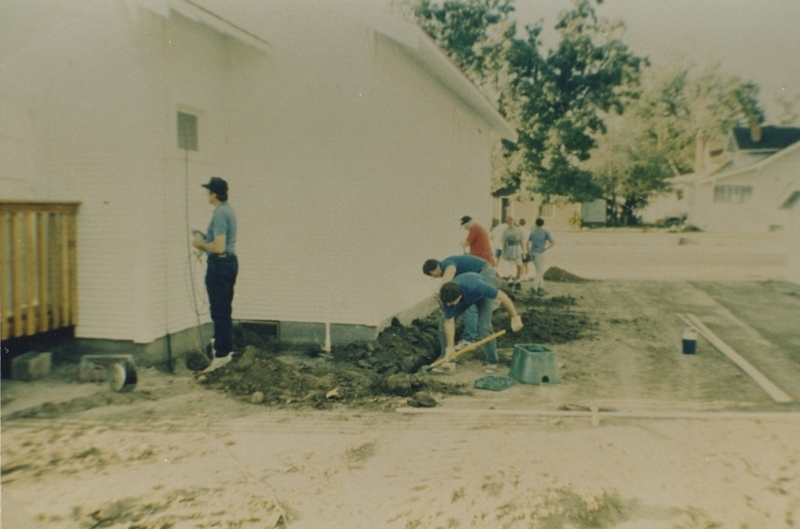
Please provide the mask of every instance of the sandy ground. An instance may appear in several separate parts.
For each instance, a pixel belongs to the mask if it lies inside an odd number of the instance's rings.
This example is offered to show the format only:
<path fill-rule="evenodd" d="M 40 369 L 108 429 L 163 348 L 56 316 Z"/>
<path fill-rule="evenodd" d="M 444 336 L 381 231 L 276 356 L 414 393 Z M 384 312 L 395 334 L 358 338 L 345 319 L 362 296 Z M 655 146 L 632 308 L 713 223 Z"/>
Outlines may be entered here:
<path fill-rule="evenodd" d="M 368 406 L 335 405 L 330 411 L 257 405 L 207 389 L 182 371 L 173 376 L 152 368 L 139 370 L 140 382 L 131 394 L 112 393 L 108 387 L 73 382 L 74 366 L 59 366 L 48 379 L 29 383 L 3 380 L 2 463 L 3 527 L 27 527 L 13 517 L 42 528 L 350 527 L 445 528 L 468 527 L 551 528 L 777 528 L 800 527 L 800 333 L 796 330 L 800 305 L 800 287 L 782 282 L 782 240 L 779 234 L 742 239 L 699 234 L 629 232 L 559 234 L 549 263 L 597 282 L 547 284 L 549 296 L 571 295 L 597 325 L 586 339 L 556 346 L 560 368 L 560 384 L 518 384 L 504 391 L 473 390 L 469 395 L 435 395 L 436 408 L 409 408 L 401 397 L 385 397 Z M 696 355 L 681 354 L 680 337 L 685 325 L 675 314 L 694 314 L 794 400 L 777 404 L 761 387 L 702 337 Z M 7 418 L 23 410 L 83 399 L 104 405 L 61 409 L 50 418 Z M 436 376 L 468 384 L 484 375 L 479 355 L 467 355 L 453 374 Z M 513 349 L 501 349 L 501 376 L 507 372 Z"/>

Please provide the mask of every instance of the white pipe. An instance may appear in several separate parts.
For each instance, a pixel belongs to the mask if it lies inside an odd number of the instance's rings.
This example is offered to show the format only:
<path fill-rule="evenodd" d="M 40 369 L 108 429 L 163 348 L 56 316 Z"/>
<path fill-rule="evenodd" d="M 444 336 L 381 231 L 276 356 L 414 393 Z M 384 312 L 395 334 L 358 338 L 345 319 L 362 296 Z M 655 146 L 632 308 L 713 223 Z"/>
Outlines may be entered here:
<path fill-rule="evenodd" d="M 538 417 L 579 418 L 626 418 L 649 419 L 718 419 L 781 420 L 800 421 L 800 412 L 693 412 L 671 411 L 662 412 L 656 411 L 567 411 L 519 409 L 467 409 L 398 407 L 395 412 L 406 414 L 477 415 L 525 416 Z"/>
<path fill-rule="evenodd" d="M 325 326 L 325 343 L 323 349 L 324 352 L 329 353 L 331 352 L 331 346 L 330 327 L 330 323 L 326 321 Z"/>

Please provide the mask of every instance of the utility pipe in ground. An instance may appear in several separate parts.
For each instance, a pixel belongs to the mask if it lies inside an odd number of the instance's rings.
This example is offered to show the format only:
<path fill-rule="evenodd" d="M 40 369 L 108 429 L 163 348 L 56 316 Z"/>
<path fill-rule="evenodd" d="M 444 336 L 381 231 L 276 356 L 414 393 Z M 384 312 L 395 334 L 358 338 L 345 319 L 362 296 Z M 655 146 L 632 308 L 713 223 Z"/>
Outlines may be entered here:
<path fill-rule="evenodd" d="M 706 420 L 710 419 L 755 420 L 767 420 L 800 421 L 800 412 L 795 411 L 775 412 L 723 412 L 643 411 L 575 411 L 516 409 L 469 409 L 400 407 L 395 410 L 399 413 L 410 414 L 472 415 L 492 415 L 573 418 L 597 417 L 602 418 L 670 419 L 697 419 Z"/>

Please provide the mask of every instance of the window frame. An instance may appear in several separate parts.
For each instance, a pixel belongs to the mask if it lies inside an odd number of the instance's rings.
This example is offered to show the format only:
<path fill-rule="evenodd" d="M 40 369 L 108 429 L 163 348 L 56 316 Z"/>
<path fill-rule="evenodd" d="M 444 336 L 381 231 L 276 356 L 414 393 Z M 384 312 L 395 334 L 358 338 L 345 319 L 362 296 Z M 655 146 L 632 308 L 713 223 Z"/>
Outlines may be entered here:
<path fill-rule="evenodd" d="M 183 152 L 185 151 L 196 152 L 200 152 L 200 130 L 201 118 L 200 113 L 178 107 L 175 112 L 175 136 L 177 140 L 176 146 L 179 151 Z M 183 140 L 188 140 L 188 137 L 184 138 L 181 132 L 181 115 L 194 118 L 194 148 L 181 145 Z"/>
<path fill-rule="evenodd" d="M 715 185 L 713 189 L 713 203 L 718 204 L 743 204 L 750 201 L 753 195 L 753 186 L 741 185 Z"/>

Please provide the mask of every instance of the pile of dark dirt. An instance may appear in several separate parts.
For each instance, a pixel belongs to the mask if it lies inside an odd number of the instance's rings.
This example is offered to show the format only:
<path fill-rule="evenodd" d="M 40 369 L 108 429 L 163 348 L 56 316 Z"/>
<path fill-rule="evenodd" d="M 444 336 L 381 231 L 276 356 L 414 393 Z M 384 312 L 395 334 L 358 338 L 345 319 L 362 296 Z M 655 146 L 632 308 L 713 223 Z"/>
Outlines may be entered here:
<path fill-rule="evenodd" d="M 427 375 L 403 373 L 388 375 L 381 375 L 369 369 L 351 366 L 321 357 L 307 361 L 295 362 L 290 358 L 272 356 L 263 350 L 248 346 L 240 360 L 232 362 L 226 367 L 208 374 L 205 381 L 208 386 L 237 396 L 248 397 L 251 401 L 271 405 L 312 406 L 318 408 L 325 408 L 339 402 L 361 405 L 386 402 L 384 397 L 408 397 L 422 391 L 449 394 L 463 394 L 468 392 L 463 385 L 446 384 Z M 258 400 L 252 397 L 258 393 Z"/>
<path fill-rule="evenodd" d="M 464 384 L 449 383 L 446 379 L 419 370 L 440 356 L 438 329 L 440 314 L 436 312 L 405 327 L 396 320 L 373 341 L 355 343 L 333 349 L 330 354 L 324 354 L 318 347 L 304 350 L 289 347 L 277 341 L 270 341 L 239 329 L 234 342 L 244 352 L 223 368 L 203 376 L 201 380 L 209 387 L 249 399 L 253 402 L 274 405 L 327 407 L 338 401 L 358 406 L 384 402 L 391 397 L 411 397 L 422 394 L 468 394 L 472 389 Z M 526 324 L 518 334 L 509 332 L 498 340 L 498 347 L 511 347 L 521 343 L 556 344 L 581 339 L 595 326 L 578 307 L 578 299 L 569 296 L 548 298 L 528 292 L 514 294 L 515 306 Z M 493 314 L 493 325 L 496 330 L 510 328 L 509 316 L 500 308 Z M 462 327 L 459 322 L 457 339 Z"/>
<path fill-rule="evenodd" d="M 209 387 L 239 396 L 248 397 L 258 394 L 257 401 L 263 404 L 326 407 L 336 402 L 359 404 L 379 403 L 387 397 L 410 397 L 421 392 L 452 394 L 464 394 L 470 391 L 464 384 L 449 384 L 427 374 L 418 372 L 421 367 L 430 363 L 439 356 L 436 314 L 424 320 L 416 320 L 406 327 L 396 321 L 373 341 L 355 343 L 340 347 L 334 347 L 330 354 L 324 354 L 317 348 L 302 350 L 288 348 L 279 342 L 270 342 L 244 333 L 237 337 L 244 343 L 250 338 L 259 345 L 247 344 L 241 356 L 223 368 L 203 376 L 203 380 Z"/>
<path fill-rule="evenodd" d="M 542 275 L 545 281 L 579 283 L 590 281 L 589 279 L 585 279 L 557 267 L 551 267 Z"/>
<path fill-rule="evenodd" d="M 498 340 L 498 346 L 503 347 L 512 347 L 516 344 L 557 344 L 580 340 L 596 329 L 596 325 L 578 306 L 578 299 L 570 296 L 559 296 L 547 298 L 531 292 L 516 295 L 514 300 L 516 309 L 523 319 L 524 328 L 516 333 L 508 332 Z M 493 326 L 495 330 L 510 329 L 510 322 L 507 313 L 501 309 L 493 314 Z"/>
<path fill-rule="evenodd" d="M 423 366 L 429 364 L 441 355 L 438 336 L 438 315 L 434 314 L 425 319 L 418 319 L 408 326 L 403 326 L 395 319 L 390 327 L 381 332 L 376 341 L 364 343 L 354 343 L 346 346 L 333 348 L 332 355 L 341 364 L 354 364 L 381 374 L 390 375 L 400 373 L 415 373 Z"/>

